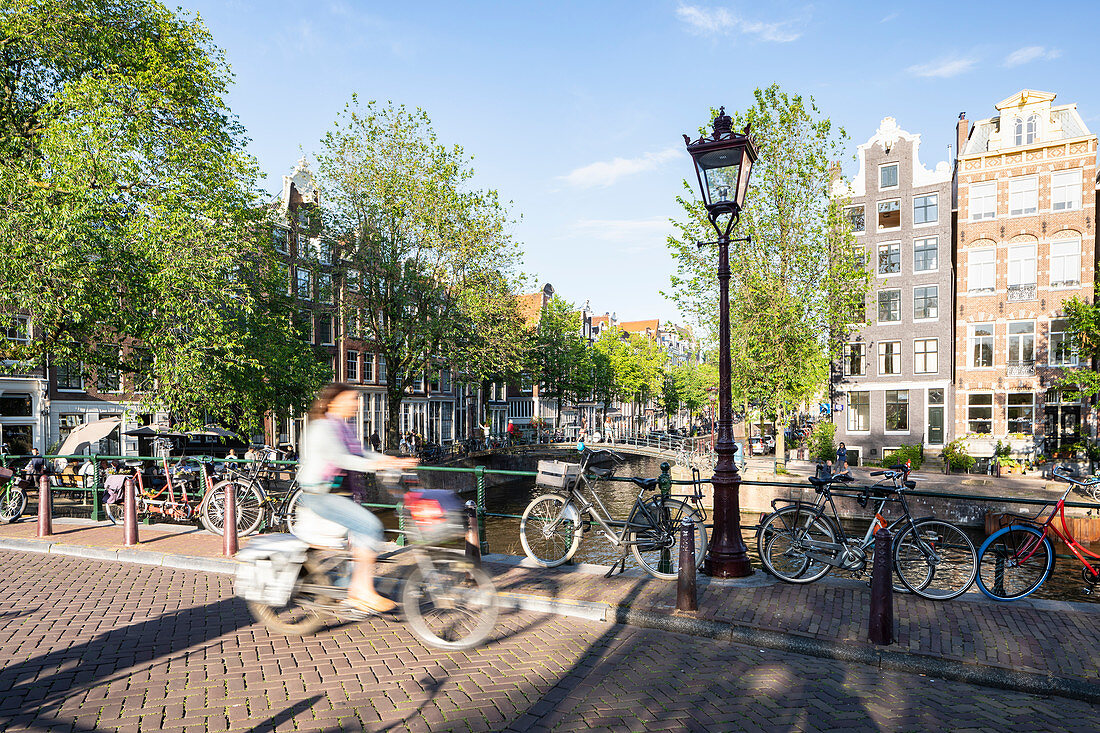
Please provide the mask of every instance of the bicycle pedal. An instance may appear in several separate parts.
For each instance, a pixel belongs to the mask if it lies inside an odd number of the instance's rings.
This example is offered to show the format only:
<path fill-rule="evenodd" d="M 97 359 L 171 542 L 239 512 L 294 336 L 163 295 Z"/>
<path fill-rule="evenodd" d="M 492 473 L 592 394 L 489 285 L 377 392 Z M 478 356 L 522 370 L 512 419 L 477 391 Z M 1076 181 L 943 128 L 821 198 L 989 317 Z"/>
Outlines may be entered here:
<path fill-rule="evenodd" d="M 1082 593 L 1085 595 L 1092 595 L 1093 591 L 1093 588 L 1087 586 L 1082 589 Z"/>

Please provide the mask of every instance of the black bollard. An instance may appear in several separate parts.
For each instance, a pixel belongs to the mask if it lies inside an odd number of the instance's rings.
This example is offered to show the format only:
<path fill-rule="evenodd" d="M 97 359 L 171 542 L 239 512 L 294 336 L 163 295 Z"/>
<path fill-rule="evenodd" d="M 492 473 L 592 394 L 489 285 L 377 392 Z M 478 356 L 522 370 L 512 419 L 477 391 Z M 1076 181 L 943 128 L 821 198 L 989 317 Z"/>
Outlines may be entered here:
<path fill-rule="evenodd" d="M 684 517 L 681 522 L 680 533 L 680 546 L 677 591 L 677 611 L 693 612 L 698 611 L 696 579 L 697 568 L 694 538 L 694 522 L 688 517 Z"/>
<path fill-rule="evenodd" d="M 124 518 L 123 522 L 124 526 L 124 546 L 132 546 L 139 543 L 138 532 L 136 492 L 135 483 L 133 478 L 127 478 L 124 483 L 124 499 L 123 506 Z"/>
<path fill-rule="evenodd" d="M 893 572 L 891 555 L 892 545 L 892 533 L 885 527 L 875 532 L 875 543 L 874 560 L 872 572 L 869 627 L 869 640 L 879 645 L 891 645 L 894 641 L 893 589 L 892 576 Z"/>
<path fill-rule="evenodd" d="M 39 489 L 38 496 L 37 536 L 40 537 L 52 536 L 52 498 L 51 489 L 48 476 L 44 474 L 38 475 L 38 485 Z"/>
<path fill-rule="evenodd" d="M 479 537 L 479 526 L 475 501 L 466 501 L 464 514 L 466 522 L 465 545 L 465 557 L 477 566 L 481 566 L 481 545 Z"/>

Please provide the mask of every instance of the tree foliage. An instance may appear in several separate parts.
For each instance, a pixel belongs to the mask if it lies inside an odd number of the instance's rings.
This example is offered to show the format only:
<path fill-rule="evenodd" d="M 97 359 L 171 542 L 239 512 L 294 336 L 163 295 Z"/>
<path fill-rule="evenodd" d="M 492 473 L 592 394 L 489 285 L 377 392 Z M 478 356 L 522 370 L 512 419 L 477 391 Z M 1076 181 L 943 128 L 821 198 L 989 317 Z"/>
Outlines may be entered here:
<path fill-rule="evenodd" d="M 569 401 L 576 402 L 587 398 L 593 390 L 592 362 L 587 345 L 581 333 L 580 314 L 572 304 L 555 295 L 542 308 L 531 351 L 533 370 L 538 376 L 542 396 L 556 401 L 556 420 L 559 424 L 562 408 Z"/>
<path fill-rule="evenodd" d="M 775 84 L 756 91 L 753 105 L 732 115 L 735 129 L 749 124 L 759 151 L 735 237 L 748 235 L 752 242 L 731 242 L 730 320 L 733 389 L 741 398 L 768 404 L 780 415 L 821 388 L 828 376 L 830 362 L 838 354 L 856 312 L 861 323 L 870 279 L 842 211 L 846 200 L 832 195 L 830 165 L 840 158 L 846 135 L 822 115 L 813 100 L 786 93 Z M 677 198 L 685 212 L 668 244 L 678 266 L 669 294 L 683 312 L 716 341 L 718 321 L 715 247 L 697 248 L 696 242 L 713 240 L 715 235 L 692 183 L 684 182 L 684 194 Z"/>
<path fill-rule="evenodd" d="M 286 287 L 269 242 L 260 232 L 255 162 L 244 153 L 245 133 L 224 102 L 230 70 L 199 19 L 175 14 L 153 0 L 25 0 L 0 9 L 0 233 L 0 309 L 30 315 L 35 338 L 26 346 L 3 354 L 44 364 L 47 353 L 60 362 L 83 362 L 101 377 L 112 370 L 135 374 L 130 386 L 143 387 L 142 403 L 149 409 L 165 409 L 184 425 L 211 419 L 256 426 L 263 411 L 301 406 L 317 379 L 316 363 L 295 347 L 285 302 L 268 297 Z"/>

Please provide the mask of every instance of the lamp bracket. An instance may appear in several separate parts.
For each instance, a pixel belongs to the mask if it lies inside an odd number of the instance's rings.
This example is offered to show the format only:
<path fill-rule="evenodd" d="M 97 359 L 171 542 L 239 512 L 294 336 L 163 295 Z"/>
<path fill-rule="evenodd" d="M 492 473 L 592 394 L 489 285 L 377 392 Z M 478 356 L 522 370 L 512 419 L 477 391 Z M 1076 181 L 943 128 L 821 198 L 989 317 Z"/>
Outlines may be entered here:
<path fill-rule="evenodd" d="M 730 243 L 737 242 L 742 242 L 751 243 L 751 236 L 747 236 L 743 237 L 733 238 L 727 241 Z M 720 244 L 720 241 L 711 241 L 707 242 L 696 242 L 696 246 L 700 249 L 706 246 L 711 246 Z"/>

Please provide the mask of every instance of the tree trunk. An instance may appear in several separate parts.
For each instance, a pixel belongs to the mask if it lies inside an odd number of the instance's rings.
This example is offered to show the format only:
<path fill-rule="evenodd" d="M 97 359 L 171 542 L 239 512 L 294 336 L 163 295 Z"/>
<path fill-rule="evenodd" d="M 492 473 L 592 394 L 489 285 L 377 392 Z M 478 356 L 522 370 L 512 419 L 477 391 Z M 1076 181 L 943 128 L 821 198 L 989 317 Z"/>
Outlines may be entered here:
<path fill-rule="evenodd" d="M 784 468 L 786 464 L 785 447 L 785 431 L 781 430 L 780 426 L 784 424 L 784 413 L 781 407 L 777 409 L 775 424 L 775 442 L 776 460 L 781 461 Z"/>
<path fill-rule="evenodd" d="M 403 392 L 396 384 L 388 384 L 386 393 L 387 407 L 389 418 L 386 428 L 386 448 L 392 450 L 396 450 L 400 443 L 400 427 L 401 407 Z"/>

